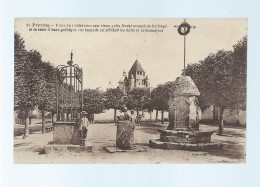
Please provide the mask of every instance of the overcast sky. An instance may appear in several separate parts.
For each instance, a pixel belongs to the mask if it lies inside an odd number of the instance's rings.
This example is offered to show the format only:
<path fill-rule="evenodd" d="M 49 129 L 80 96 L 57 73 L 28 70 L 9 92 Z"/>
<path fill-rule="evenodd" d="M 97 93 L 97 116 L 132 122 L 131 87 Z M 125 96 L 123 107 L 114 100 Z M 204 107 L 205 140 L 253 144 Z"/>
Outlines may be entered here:
<path fill-rule="evenodd" d="M 16 19 L 15 24 L 15 30 L 25 39 L 26 50 L 35 49 L 41 53 L 44 61 L 49 61 L 56 66 L 66 64 L 70 57 L 71 48 L 73 49 L 74 57 L 74 62 L 83 68 L 84 78 L 84 88 L 94 88 L 101 87 L 105 90 L 108 86 L 110 81 L 112 87 L 116 87 L 124 69 L 127 73 L 137 58 L 149 76 L 151 82 L 151 86 L 155 87 L 159 84 L 168 81 L 174 81 L 181 73 L 183 66 L 183 36 L 179 35 L 174 25 L 179 25 L 184 19 L 144 19 L 139 18 L 137 19 Z M 211 53 L 216 53 L 219 49 L 232 50 L 234 45 L 247 33 L 247 19 L 186 19 L 191 25 L 195 25 L 197 29 L 191 29 L 186 39 L 186 44 L 187 48 L 186 55 L 186 63 L 192 63 L 206 58 Z M 127 32 L 108 32 L 104 33 L 74 32 L 45 32 L 41 31 L 33 32 L 28 30 L 26 23 L 34 24 L 33 23 L 54 25 L 59 24 L 110 24 L 108 25 L 117 24 L 154 24 L 167 25 L 163 32 L 154 33 L 148 32 L 141 32 L 137 33 Z"/>

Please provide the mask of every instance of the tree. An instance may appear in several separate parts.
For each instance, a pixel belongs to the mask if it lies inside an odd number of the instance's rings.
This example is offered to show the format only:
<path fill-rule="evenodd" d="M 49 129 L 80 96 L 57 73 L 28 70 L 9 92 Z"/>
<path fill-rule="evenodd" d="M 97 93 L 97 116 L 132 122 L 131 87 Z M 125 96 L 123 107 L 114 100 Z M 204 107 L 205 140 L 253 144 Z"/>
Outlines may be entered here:
<path fill-rule="evenodd" d="M 53 121 L 53 115 L 56 110 L 56 99 L 55 80 L 55 70 L 53 66 L 48 62 L 43 62 L 39 64 L 40 66 L 40 70 L 41 78 L 43 78 L 39 81 L 38 88 L 39 89 L 41 90 L 38 98 L 38 104 L 37 102 L 38 108 L 41 112 L 42 116 L 42 132 L 44 135 L 45 131 L 45 119 L 46 111 L 51 112 L 52 116 L 52 123 Z"/>
<path fill-rule="evenodd" d="M 137 112 L 137 120 L 138 124 L 140 121 L 140 117 L 139 113 L 140 109 L 145 109 L 146 103 L 147 105 L 147 101 L 149 98 L 150 92 L 149 88 L 134 88 L 129 92 L 128 96 L 127 107 L 129 109 L 135 109 Z"/>
<path fill-rule="evenodd" d="M 29 133 L 29 127 L 27 121 L 29 114 L 30 110 L 37 106 L 42 114 L 42 132 L 45 133 L 45 112 L 53 110 L 55 101 L 55 86 L 54 67 L 48 62 L 43 62 L 41 54 L 38 51 L 34 50 L 27 51 L 25 48 L 24 41 L 21 36 L 17 33 L 15 33 L 15 64 L 14 73 L 15 71 L 14 92 L 15 108 L 19 110 L 18 115 L 19 118 L 23 119 L 25 126 L 25 130 L 24 137 L 27 137 Z"/>
<path fill-rule="evenodd" d="M 186 71 L 186 75 L 190 76 L 193 80 L 198 88 L 201 94 L 198 98 L 202 109 L 211 105 L 221 108 L 220 110 L 219 135 L 222 135 L 224 130 L 223 116 L 225 108 L 235 108 L 245 106 L 246 100 L 246 68 L 247 60 L 246 62 L 247 40 L 245 36 L 239 43 L 234 46 L 234 51 L 228 51 L 220 50 L 215 54 L 211 54 L 204 60 L 194 64 L 188 65 Z"/>
<path fill-rule="evenodd" d="M 155 89 L 152 90 L 151 95 L 151 100 L 153 108 L 157 110 L 157 111 L 160 110 L 162 111 L 161 118 L 161 123 L 164 124 L 164 111 L 167 111 L 169 109 L 168 102 L 170 97 L 171 87 L 171 82 L 166 82 L 168 83 L 158 85 Z M 156 117 L 157 119 L 158 111 L 157 113 Z"/>
<path fill-rule="evenodd" d="M 31 68 L 34 72 L 31 76 L 31 78 L 34 82 L 34 86 L 32 91 L 35 93 L 34 95 L 36 99 L 36 104 L 38 108 L 42 115 L 42 132 L 44 135 L 45 131 L 45 119 L 46 111 L 53 111 L 54 108 L 56 103 L 55 86 L 55 71 L 53 66 L 48 62 L 46 62 L 42 61 L 42 57 L 40 53 L 38 51 L 34 50 L 30 50 L 28 53 L 28 59 L 31 63 Z"/>
<path fill-rule="evenodd" d="M 83 92 L 83 110 L 85 110 L 88 114 L 89 121 L 92 122 L 94 121 L 94 114 L 103 113 L 105 108 L 103 96 L 103 93 L 97 89 L 85 89 Z"/>
<path fill-rule="evenodd" d="M 116 114 L 117 110 L 125 111 L 124 110 L 124 109 L 126 105 L 126 100 L 123 98 L 126 97 L 123 91 L 119 88 L 110 88 L 106 90 L 107 91 L 103 94 L 104 100 L 104 104 L 106 109 L 114 109 L 114 121 L 116 121 Z"/>
<path fill-rule="evenodd" d="M 20 35 L 19 33 L 15 33 L 14 36 L 14 97 L 15 109 L 18 109 L 18 117 L 24 122 L 25 128 L 24 134 L 24 138 L 28 136 L 29 134 L 29 128 L 27 120 L 29 116 L 30 109 L 32 109 L 36 104 L 37 97 L 34 97 L 38 94 L 35 91 L 35 87 L 37 86 L 36 82 L 32 79 L 34 72 L 31 68 L 32 64 L 29 59 L 28 56 L 28 52 L 25 48 L 25 43 L 23 39 Z"/>
<path fill-rule="evenodd" d="M 233 76 L 232 85 L 232 92 L 234 93 L 235 107 L 241 109 L 245 110 L 246 108 L 246 96 L 247 98 L 246 91 L 246 87 L 247 67 L 247 36 L 244 36 L 238 43 L 233 46 L 234 50 L 233 55 L 233 62 L 234 66 L 232 69 L 232 78 Z"/>

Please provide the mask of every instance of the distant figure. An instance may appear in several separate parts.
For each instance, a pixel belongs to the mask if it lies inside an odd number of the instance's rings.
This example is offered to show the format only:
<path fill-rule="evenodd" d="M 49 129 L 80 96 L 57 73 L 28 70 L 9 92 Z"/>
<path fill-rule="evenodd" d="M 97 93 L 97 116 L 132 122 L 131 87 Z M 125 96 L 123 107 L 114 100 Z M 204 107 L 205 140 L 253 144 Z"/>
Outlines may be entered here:
<path fill-rule="evenodd" d="M 130 120 L 133 124 L 133 129 L 135 129 L 135 119 L 134 112 L 135 111 L 131 110 L 131 114 L 129 118 L 129 122 Z"/>
<path fill-rule="evenodd" d="M 84 146 L 85 146 L 85 144 L 87 136 L 88 129 L 89 123 L 87 116 L 87 113 L 84 111 L 83 110 L 80 114 L 79 126 L 79 130 L 81 135 L 81 145 Z"/>

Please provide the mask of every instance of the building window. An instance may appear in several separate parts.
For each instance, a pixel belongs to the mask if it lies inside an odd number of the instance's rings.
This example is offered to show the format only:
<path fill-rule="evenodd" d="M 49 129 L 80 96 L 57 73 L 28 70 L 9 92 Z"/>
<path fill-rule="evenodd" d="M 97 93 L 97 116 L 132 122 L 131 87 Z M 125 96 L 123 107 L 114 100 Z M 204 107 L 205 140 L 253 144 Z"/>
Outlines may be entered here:
<path fill-rule="evenodd" d="M 139 75 L 139 71 L 137 71 L 138 76 Z"/>
<path fill-rule="evenodd" d="M 145 72 L 143 72 L 143 76 L 145 76 Z"/>
<path fill-rule="evenodd" d="M 142 75 L 142 72 L 140 72 L 140 75 Z"/>

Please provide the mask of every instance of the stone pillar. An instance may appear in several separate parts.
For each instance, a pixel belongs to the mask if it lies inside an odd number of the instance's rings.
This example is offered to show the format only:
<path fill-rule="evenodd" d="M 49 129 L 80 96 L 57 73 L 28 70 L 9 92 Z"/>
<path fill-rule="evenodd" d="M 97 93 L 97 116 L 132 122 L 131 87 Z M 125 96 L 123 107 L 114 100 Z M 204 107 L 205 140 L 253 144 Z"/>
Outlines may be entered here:
<path fill-rule="evenodd" d="M 191 97 L 189 98 L 190 102 L 189 111 L 189 126 L 192 127 L 193 127 L 197 124 L 198 120 L 198 115 L 197 106 L 195 105 L 195 101 L 196 99 L 194 95 L 193 97 Z"/>
<path fill-rule="evenodd" d="M 132 122 L 128 121 L 119 121 L 117 127 L 116 141 L 116 145 L 118 148 L 125 149 L 129 149 L 133 148 L 134 140 L 134 126 Z"/>
<path fill-rule="evenodd" d="M 169 111 L 170 119 L 169 117 L 170 122 L 169 126 L 167 128 L 168 130 L 172 130 L 175 128 L 187 128 L 189 129 L 197 125 L 198 119 L 198 109 L 196 105 L 196 96 L 200 95 L 200 94 L 196 86 L 192 80 L 191 77 L 187 76 L 181 76 L 176 79 L 175 84 L 175 89 L 174 87 L 173 92 L 171 95 L 168 103 L 169 105 Z"/>

